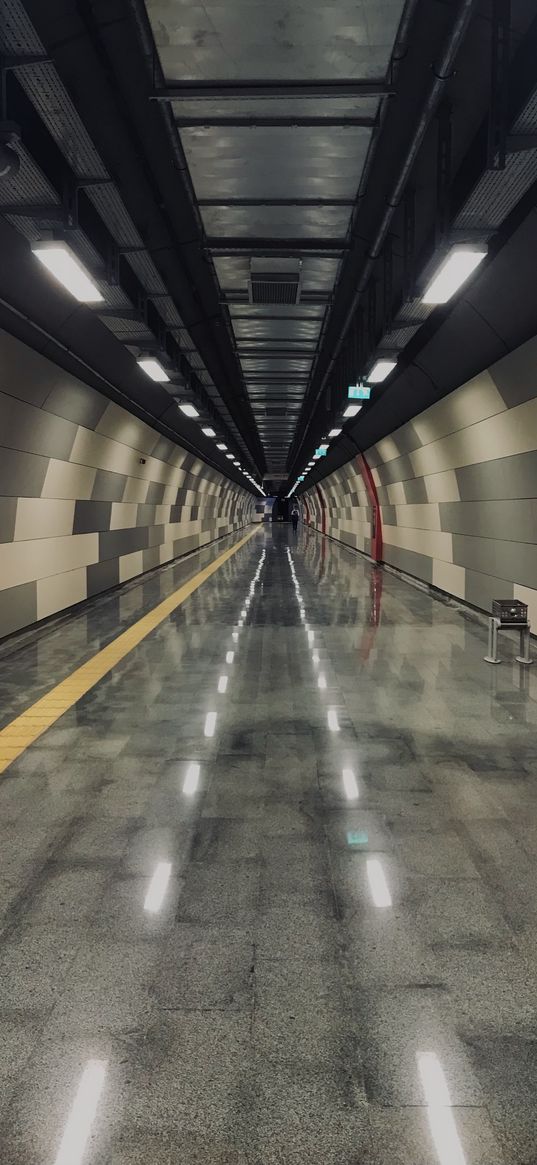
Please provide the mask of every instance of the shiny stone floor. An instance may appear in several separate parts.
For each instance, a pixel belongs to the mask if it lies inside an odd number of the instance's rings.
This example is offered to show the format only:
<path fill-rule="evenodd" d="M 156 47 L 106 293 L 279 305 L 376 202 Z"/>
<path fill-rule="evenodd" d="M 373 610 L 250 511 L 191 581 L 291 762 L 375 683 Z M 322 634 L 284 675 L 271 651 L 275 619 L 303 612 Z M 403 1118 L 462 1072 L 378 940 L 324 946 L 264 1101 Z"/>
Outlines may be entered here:
<path fill-rule="evenodd" d="M 216 575 L 7 771 L 0 785 L 0 1158 L 3 1165 L 534 1165 L 537 1160 L 537 676 L 514 663 L 514 644 L 504 639 L 502 667 L 485 665 L 486 633 L 479 618 L 431 596 L 315 534 L 263 527 Z M 108 597 L 36 637 L 0 648 L 1 712 L 4 724 L 223 550 L 221 544 Z"/>

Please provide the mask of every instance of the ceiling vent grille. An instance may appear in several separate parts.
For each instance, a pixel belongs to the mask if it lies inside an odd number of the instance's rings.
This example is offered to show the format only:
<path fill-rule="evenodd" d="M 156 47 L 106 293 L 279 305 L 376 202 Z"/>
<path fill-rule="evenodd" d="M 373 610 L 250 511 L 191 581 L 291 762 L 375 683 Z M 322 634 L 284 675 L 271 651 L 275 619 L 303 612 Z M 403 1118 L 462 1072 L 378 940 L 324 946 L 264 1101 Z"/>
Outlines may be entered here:
<path fill-rule="evenodd" d="M 251 261 L 248 288 L 250 304 L 278 305 L 295 305 L 300 303 L 300 261 L 296 260 L 253 259 Z"/>

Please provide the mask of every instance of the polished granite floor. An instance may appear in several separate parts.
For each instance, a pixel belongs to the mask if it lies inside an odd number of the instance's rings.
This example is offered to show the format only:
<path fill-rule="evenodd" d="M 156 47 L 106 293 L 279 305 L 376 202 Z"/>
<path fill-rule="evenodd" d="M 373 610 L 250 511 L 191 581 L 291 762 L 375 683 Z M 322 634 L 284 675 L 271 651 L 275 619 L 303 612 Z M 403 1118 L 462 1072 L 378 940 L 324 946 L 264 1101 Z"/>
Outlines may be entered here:
<path fill-rule="evenodd" d="M 486 628 L 475 615 L 448 605 L 314 533 L 266 526 L 9 769 L 0 783 L 0 1159 L 3 1165 L 535 1165 L 537 1157 L 537 674 L 514 663 L 515 645 L 506 637 L 501 668 L 486 665 Z M 100 600 L 82 612 L 0 650 L 2 713 L 4 723 L 221 552 L 221 544 Z"/>

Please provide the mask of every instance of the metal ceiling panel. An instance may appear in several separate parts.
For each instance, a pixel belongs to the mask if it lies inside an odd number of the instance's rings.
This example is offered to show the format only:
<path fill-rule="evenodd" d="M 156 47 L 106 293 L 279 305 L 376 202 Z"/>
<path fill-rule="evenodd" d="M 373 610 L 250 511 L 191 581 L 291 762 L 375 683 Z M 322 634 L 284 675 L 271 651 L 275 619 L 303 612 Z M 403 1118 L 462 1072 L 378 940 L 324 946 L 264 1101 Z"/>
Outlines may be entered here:
<path fill-rule="evenodd" d="M 228 0 L 202 7 L 194 0 L 145 0 L 165 81 L 153 96 L 169 101 L 181 138 L 216 274 L 229 309 L 245 380 L 269 463 L 284 464 L 324 323 L 326 307 L 333 295 L 348 237 L 351 218 L 386 84 L 385 80 L 403 8 L 403 0 L 341 0 L 307 3 L 303 0 Z M 248 285 L 251 257 L 270 260 L 270 272 L 285 271 L 286 256 L 300 259 L 300 302 L 295 305 L 249 303 Z M 375 95 L 356 94 L 358 82 L 375 82 Z M 266 405 L 270 400 L 277 409 L 267 422 Z M 340 96 L 334 97 L 333 84 L 340 84 Z M 182 84 L 186 96 L 175 99 Z M 195 95 L 185 83 L 196 83 Z M 330 119 L 330 124 L 314 124 L 321 119 Z"/>

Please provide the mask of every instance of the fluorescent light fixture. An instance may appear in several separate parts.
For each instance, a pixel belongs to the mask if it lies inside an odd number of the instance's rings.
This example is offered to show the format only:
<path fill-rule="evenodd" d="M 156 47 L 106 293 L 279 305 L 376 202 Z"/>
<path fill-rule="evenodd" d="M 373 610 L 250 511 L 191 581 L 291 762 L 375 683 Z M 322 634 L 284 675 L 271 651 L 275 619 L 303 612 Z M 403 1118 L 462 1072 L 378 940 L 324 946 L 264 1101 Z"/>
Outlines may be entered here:
<path fill-rule="evenodd" d="M 340 731 L 338 719 L 337 710 L 333 708 L 329 708 L 327 714 L 327 718 L 329 730 L 333 732 Z"/>
<path fill-rule="evenodd" d="M 430 282 L 423 296 L 423 303 L 433 305 L 444 304 L 455 294 L 486 256 L 487 250 L 484 245 L 474 246 L 457 246 L 453 247 Z"/>
<path fill-rule="evenodd" d="M 144 904 L 144 909 L 150 913 L 157 913 L 161 908 L 165 895 L 171 873 L 171 862 L 159 862 L 156 867 L 151 880 L 146 896 Z"/>
<path fill-rule="evenodd" d="M 354 417 L 358 415 L 362 408 L 361 405 L 350 404 L 352 405 L 348 405 L 343 414 L 344 419 L 349 419 Z"/>
<path fill-rule="evenodd" d="M 216 726 L 217 714 L 216 712 L 208 712 L 205 719 L 204 732 L 204 736 L 209 738 L 214 736 Z"/>
<path fill-rule="evenodd" d="M 313 644 L 315 636 L 314 632 L 312 630 L 308 630 L 308 641 L 310 645 Z"/>
<path fill-rule="evenodd" d="M 335 428 L 331 430 L 330 429 L 329 436 L 331 438 L 335 438 L 339 436 L 341 434 L 342 430 L 339 428 Z"/>
<path fill-rule="evenodd" d="M 32 243 L 32 250 L 34 254 L 53 276 L 79 303 L 95 303 L 103 301 L 103 296 L 83 266 L 66 243 L 61 240 L 43 240 Z"/>
<path fill-rule="evenodd" d="M 348 800 L 354 800 L 358 798 L 359 794 L 356 779 L 353 770 L 350 768 L 344 768 L 342 773 L 343 785 L 346 796 Z"/>
<path fill-rule="evenodd" d="M 107 1061 L 89 1060 L 84 1069 L 73 1104 L 71 1108 L 54 1165 L 78 1165 L 82 1162 L 106 1076 Z"/>
<path fill-rule="evenodd" d="M 159 383 L 169 382 L 170 378 L 159 361 L 156 358 L 148 356 L 141 356 L 137 358 L 137 364 L 152 381 Z"/>
<path fill-rule="evenodd" d="M 226 664 L 229 665 L 233 663 L 234 659 L 234 651 L 231 650 L 226 653 Z"/>
<path fill-rule="evenodd" d="M 321 454 L 326 453 L 328 449 L 328 443 L 322 443 L 319 447 L 319 452 L 321 452 Z"/>
<path fill-rule="evenodd" d="M 218 684 L 218 693 L 223 694 L 226 692 L 228 684 L 228 675 L 224 674 L 219 677 Z"/>
<path fill-rule="evenodd" d="M 440 1165 L 466 1165 L 466 1159 L 457 1130 L 451 1107 L 452 1103 L 442 1067 L 435 1053 L 418 1053 L 417 1058 L 420 1077 L 426 1100 L 428 1121 Z"/>
<path fill-rule="evenodd" d="M 208 437 L 212 438 L 216 437 L 216 433 L 215 430 L 209 427 L 203 427 L 202 430 L 203 434 Z"/>
<path fill-rule="evenodd" d="M 386 908 L 392 906 L 392 901 L 385 875 L 381 862 L 377 859 L 371 859 L 367 861 L 367 873 L 373 900 L 376 907 L 381 908 Z"/>
<path fill-rule="evenodd" d="M 184 415 L 190 418 L 195 418 L 199 417 L 199 413 L 197 409 L 191 403 L 186 403 L 179 406 Z"/>
<path fill-rule="evenodd" d="M 222 451 L 226 451 L 227 449 L 227 445 L 224 443 L 220 442 L 217 444 L 217 448 Z"/>
<path fill-rule="evenodd" d="M 327 690 L 327 683 L 326 676 L 322 672 L 318 678 L 318 686 L 320 690 Z"/>
<path fill-rule="evenodd" d="M 319 653 L 316 649 L 312 654 L 312 661 L 314 665 L 318 665 L 320 661 Z"/>
<path fill-rule="evenodd" d="M 368 376 L 369 381 L 374 384 L 383 382 L 390 374 L 395 369 L 397 361 L 393 359 L 379 359 L 375 363 Z"/>
<path fill-rule="evenodd" d="M 196 762 L 191 762 L 188 767 L 183 785 L 183 793 L 187 795 L 192 795 L 197 791 L 200 773 L 200 764 Z"/>
<path fill-rule="evenodd" d="M 232 638 L 234 642 L 238 642 L 239 637 L 239 633 L 236 631 L 235 630 L 232 634 Z"/>
<path fill-rule="evenodd" d="M 234 461 L 234 455 L 231 453 L 227 453 L 226 456 L 226 458 L 231 460 Z"/>

